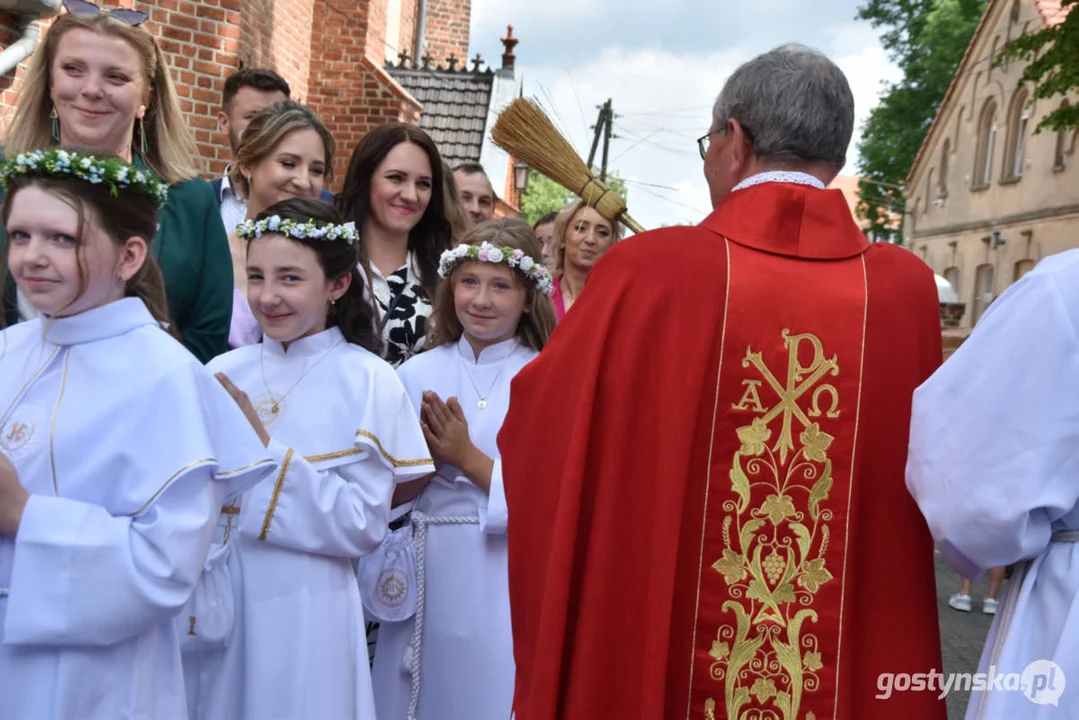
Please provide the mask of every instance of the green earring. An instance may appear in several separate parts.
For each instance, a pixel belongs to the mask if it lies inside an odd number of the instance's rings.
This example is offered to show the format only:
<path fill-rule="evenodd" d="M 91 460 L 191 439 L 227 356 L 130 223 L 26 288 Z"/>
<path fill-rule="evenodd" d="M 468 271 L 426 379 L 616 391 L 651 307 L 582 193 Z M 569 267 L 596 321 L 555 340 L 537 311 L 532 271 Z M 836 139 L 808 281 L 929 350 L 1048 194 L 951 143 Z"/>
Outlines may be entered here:
<path fill-rule="evenodd" d="M 141 157 L 145 158 L 147 154 L 147 139 L 143 121 L 143 119 L 139 117 L 139 133 L 140 139 Z"/>
<path fill-rule="evenodd" d="M 50 114 L 51 124 L 51 136 L 53 141 L 59 143 L 61 139 L 60 132 L 60 122 L 56 108 L 54 106 Z"/>

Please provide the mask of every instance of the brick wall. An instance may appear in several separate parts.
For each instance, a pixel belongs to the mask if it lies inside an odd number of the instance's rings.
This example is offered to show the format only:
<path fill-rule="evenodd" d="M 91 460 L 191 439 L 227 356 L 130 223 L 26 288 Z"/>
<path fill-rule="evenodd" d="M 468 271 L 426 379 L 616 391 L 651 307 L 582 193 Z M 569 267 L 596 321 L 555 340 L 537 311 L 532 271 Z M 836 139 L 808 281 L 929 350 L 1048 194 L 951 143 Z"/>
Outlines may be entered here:
<path fill-rule="evenodd" d="M 414 54 L 416 24 L 419 0 L 402 0 L 401 11 L 400 31 L 397 43 L 398 52 L 402 51 L 406 51 L 410 57 Z"/>
<path fill-rule="evenodd" d="M 425 52 L 430 54 L 437 63 L 444 65 L 447 57 L 454 55 L 462 61 L 457 68 L 464 67 L 464 61 L 469 57 L 470 0 L 428 0 L 427 13 L 425 28 Z"/>
<path fill-rule="evenodd" d="M 337 140 L 334 189 L 338 189 L 353 147 L 367 130 L 392 119 L 418 123 L 420 107 L 383 69 L 386 45 L 411 52 L 418 0 L 403 0 L 399 37 L 386 39 L 386 0 L 137 0 L 120 4 L 148 11 L 151 17 L 145 27 L 157 37 L 169 66 L 199 150 L 199 169 L 209 177 L 221 174 L 230 156 L 226 137 L 218 129 L 217 119 L 224 79 L 240 66 L 273 68 L 290 82 L 294 98 L 307 104 L 320 116 Z M 452 53 L 467 58 L 469 0 L 457 6 L 450 0 L 430 0 L 427 33 L 433 56 L 442 59 Z M 0 79 L 0 113 L 6 122 L 11 120 L 26 65 Z M 0 13 L 0 46 L 5 46 L 18 37 L 18 27 L 12 16 Z M 464 26 L 453 27 L 453 17 Z"/>
<path fill-rule="evenodd" d="M 385 13 L 385 0 L 358 3 L 360 12 L 353 14 L 332 13 L 326 9 L 327 0 L 316 0 L 315 15 L 321 19 L 312 41 L 311 77 L 316 80 L 312 86 L 309 102 L 334 135 L 338 149 L 334 165 L 333 189 L 339 189 L 352 150 L 363 135 L 371 128 L 390 120 L 418 121 L 419 105 L 382 70 L 385 49 L 384 22 L 380 33 L 373 30 L 367 12 Z M 370 47 L 379 48 L 372 53 Z"/>
<path fill-rule="evenodd" d="M 10 72 L 0 78 L 0 117 L 5 128 L 14 115 L 15 103 L 25 75 L 27 63 L 23 62 L 14 72 Z M 0 13 L 0 46 L 6 47 L 21 36 L 21 28 L 17 19 L 9 13 Z M 50 21 L 39 22 L 43 38 Z"/>

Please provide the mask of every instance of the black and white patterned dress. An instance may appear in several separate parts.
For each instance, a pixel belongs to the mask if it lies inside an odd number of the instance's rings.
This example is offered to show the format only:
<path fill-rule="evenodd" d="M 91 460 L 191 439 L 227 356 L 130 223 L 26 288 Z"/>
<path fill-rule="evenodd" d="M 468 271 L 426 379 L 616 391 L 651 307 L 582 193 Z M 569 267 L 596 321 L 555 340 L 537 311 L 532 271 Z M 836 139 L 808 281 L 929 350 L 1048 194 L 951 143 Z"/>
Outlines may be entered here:
<path fill-rule="evenodd" d="M 382 356 L 395 368 L 414 355 L 426 350 L 426 335 L 428 327 L 428 319 L 432 312 L 432 303 L 422 286 L 413 253 L 409 251 L 405 264 L 385 278 L 376 267 L 371 266 L 371 276 L 385 348 Z"/>

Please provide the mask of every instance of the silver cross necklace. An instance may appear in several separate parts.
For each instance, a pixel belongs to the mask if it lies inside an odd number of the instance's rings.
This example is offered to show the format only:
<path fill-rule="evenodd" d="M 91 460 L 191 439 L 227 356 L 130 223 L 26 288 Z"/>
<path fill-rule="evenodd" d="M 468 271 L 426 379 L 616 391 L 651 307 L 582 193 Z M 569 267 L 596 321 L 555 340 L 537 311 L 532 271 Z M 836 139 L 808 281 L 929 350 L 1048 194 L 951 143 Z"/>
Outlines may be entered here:
<path fill-rule="evenodd" d="M 491 384 L 486 393 L 481 393 L 472 376 L 468 368 L 468 363 L 460 349 L 459 344 L 459 357 L 467 377 L 472 385 L 479 399 L 477 406 L 482 410 L 488 406 L 487 398 L 494 389 L 505 364 L 515 347 L 515 343 L 510 342 L 507 351 L 500 364 L 494 379 Z"/>

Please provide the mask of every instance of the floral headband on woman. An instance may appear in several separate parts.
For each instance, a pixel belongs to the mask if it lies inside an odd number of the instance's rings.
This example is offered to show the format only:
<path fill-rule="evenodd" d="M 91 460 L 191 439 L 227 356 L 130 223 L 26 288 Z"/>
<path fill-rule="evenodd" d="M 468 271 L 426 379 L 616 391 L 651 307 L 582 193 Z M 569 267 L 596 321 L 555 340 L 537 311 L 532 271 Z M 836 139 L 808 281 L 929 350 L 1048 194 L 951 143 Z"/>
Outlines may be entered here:
<path fill-rule="evenodd" d="M 152 197 L 159 209 L 166 204 L 168 193 L 168 187 L 150 171 L 141 169 L 118 158 L 87 155 L 61 149 L 49 149 L 20 153 L 0 167 L 0 186 L 9 190 L 16 177 L 26 175 L 60 179 L 72 177 L 80 179 L 92 184 L 104 184 L 108 186 L 111 194 L 116 197 L 122 188 Z"/>
<path fill-rule="evenodd" d="M 547 268 L 519 249 L 508 247 L 497 247 L 486 241 L 478 245 L 462 244 L 451 250 L 444 251 L 440 257 L 439 274 L 442 278 L 449 278 L 461 263 L 471 261 L 503 263 L 523 273 L 536 287 L 543 294 L 549 296 L 553 295 L 553 279 Z"/>
<path fill-rule="evenodd" d="M 339 225 L 312 220 L 301 222 L 289 219 L 284 219 L 276 214 L 258 221 L 250 220 L 245 221 L 236 227 L 237 236 L 242 239 L 252 240 L 266 234 L 279 234 L 294 239 L 315 239 L 331 241 L 342 239 L 351 246 L 359 236 L 353 221 Z"/>

